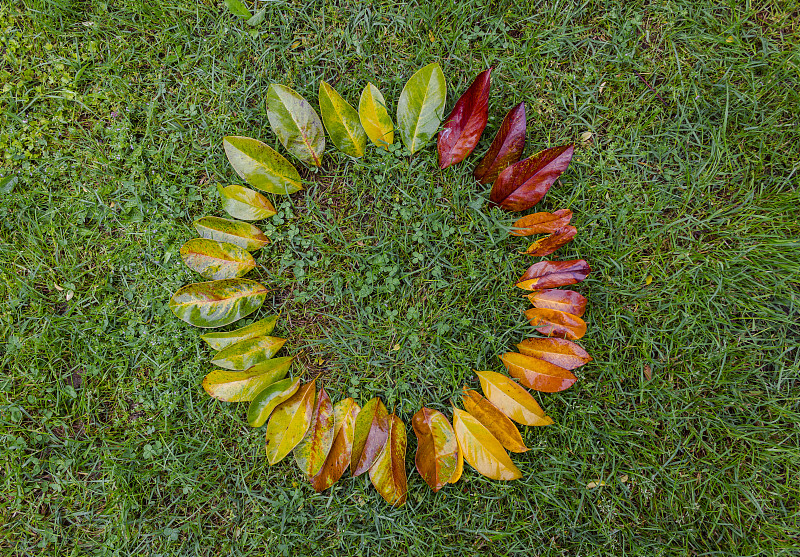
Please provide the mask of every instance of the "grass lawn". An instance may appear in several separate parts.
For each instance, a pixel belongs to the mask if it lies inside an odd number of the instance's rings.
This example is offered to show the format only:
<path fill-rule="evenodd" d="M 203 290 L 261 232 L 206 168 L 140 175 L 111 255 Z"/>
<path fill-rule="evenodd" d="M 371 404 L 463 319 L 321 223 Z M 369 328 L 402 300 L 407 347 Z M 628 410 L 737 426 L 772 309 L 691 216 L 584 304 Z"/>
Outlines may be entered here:
<path fill-rule="evenodd" d="M 795 2 L 724 3 L 709 1 L 604 2 L 402 1 L 323 2 L 265 1 L 264 22 L 254 29 L 228 12 L 221 0 L 20 0 L 0 2 L 0 216 L 0 555 L 449 555 L 624 556 L 796 555 L 800 540 L 800 147 L 800 6 Z M 438 60 L 448 80 L 448 110 L 478 72 L 493 65 L 489 125 L 475 154 L 462 164 L 439 171 L 433 144 L 411 157 L 370 148 L 363 159 L 351 159 L 328 146 L 322 171 L 303 170 L 305 191 L 274 200 L 279 215 L 259 224 L 273 242 L 258 254 L 254 277 L 272 290 L 258 317 L 281 312 L 276 334 L 289 339 L 282 353 L 300 356 L 292 374 L 323 380 L 333 399 L 382 397 L 406 422 L 423 404 L 444 411 L 465 385 L 479 386 L 472 369 L 504 370 L 497 356 L 533 332 L 521 313 L 530 305 L 513 283 L 533 261 L 519 252 L 530 240 L 507 235 L 515 216 L 488 206 L 488 187 L 478 186 L 470 175 L 507 110 L 523 100 L 528 107 L 527 153 L 575 141 L 576 159 L 536 210 L 573 209 L 578 236 L 552 258 L 586 258 L 594 272 L 576 289 L 589 298 L 584 346 L 595 360 L 577 371 L 579 382 L 564 393 L 536 395 L 556 425 L 521 429 L 530 452 L 513 456 L 524 478 L 510 483 L 487 480 L 467 466 L 462 481 L 434 495 L 413 468 L 416 439 L 408 438 L 409 500 L 400 510 L 387 506 L 365 478 L 344 478 L 330 491 L 316 495 L 290 459 L 270 468 L 265 460 L 263 431 L 247 427 L 244 405 L 215 402 L 200 387 L 213 352 L 166 305 L 173 291 L 199 278 L 182 264 L 178 252 L 201 215 L 223 215 L 214 184 L 239 183 L 222 150 L 223 135 L 256 136 L 286 154 L 270 130 L 263 100 L 269 82 L 288 84 L 315 104 L 320 79 L 328 80 L 353 105 L 369 80 L 384 91 L 392 116 L 403 85 L 416 68 Z"/>

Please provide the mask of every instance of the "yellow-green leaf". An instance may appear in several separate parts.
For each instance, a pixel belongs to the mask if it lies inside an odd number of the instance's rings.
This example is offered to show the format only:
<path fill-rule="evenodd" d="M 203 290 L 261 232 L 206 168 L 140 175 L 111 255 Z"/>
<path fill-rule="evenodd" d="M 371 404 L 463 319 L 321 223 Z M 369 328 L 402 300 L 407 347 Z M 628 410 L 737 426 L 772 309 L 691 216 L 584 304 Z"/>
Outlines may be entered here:
<path fill-rule="evenodd" d="M 404 87 L 399 98 L 397 116 L 398 128 L 402 141 L 412 154 L 425 146 L 436 133 L 443 118 L 446 99 L 446 80 L 439 63 L 432 63 L 418 70 L 409 80 Z"/>
<path fill-rule="evenodd" d="M 170 308 L 178 318 L 194 326 L 204 328 L 213 328 L 227 325 L 245 317 L 255 311 L 263 304 L 268 291 L 263 285 L 251 280 L 238 278 L 190 284 L 179 289 L 171 298 L 169 304 Z"/>
<path fill-rule="evenodd" d="M 380 91 L 372 83 L 368 83 L 362 92 L 359 103 L 359 108 L 358 113 L 361 123 L 366 134 L 373 143 L 377 146 L 388 150 L 388 146 L 394 143 L 394 126 L 388 112 L 384 97 Z"/>
<path fill-rule="evenodd" d="M 317 474 L 310 480 L 315 491 L 321 492 L 335 484 L 341 477 L 350 464 L 356 417 L 361 410 L 353 398 L 347 398 L 334 404 L 334 439 L 331 449 L 323 466 Z"/>
<path fill-rule="evenodd" d="M 302 190 L 301 178 L 295 167 L 285 158 L 276 151 L 261 141 L 252 138 L 239 136 L 228 136 L 223 139 L 223 146 L 227 157 L 237 174 L 249 184 L 259 190 L 271 193 L 283 195 L 289 194 Z"/>
<path fill-rule="evenodd" d="M 267 425 L 266 434 L 266 452 L 269 464 L 273 465 L 280 461 L 293 450 L 296 445 L 302 440 L 310 424 L 315 400 L 315 380 L 304 385 L 290 398 L 275 408 Z"/>
<path fill-rule="evenodd" d="M 271 358 L 279 351 L 286 341 L 286 339 L 268 336 L 262 336 L 244 340 L 226 347 L 219 351 L 210 362 L 222 368 L 233 370 L 246 370 Z"/>
<path fill-rule="evenodd" d="M 335 420 L 333 406 L 329 396 L 322 385 L 316 398 L 310 426 L 304 437 L 294 450 L 294 457 L 301 471 L 310 478 L 316 475 L 323 466 L 331 449 L 334 440 Z"/>
<path fill-rule="evenodd" d="M 406 428 L 402 421 L 393 414 L 388 417 L 389 429 L 387 440 L 382 451 L 369 470 L 369 476 L 373 485 L 386 502 L 395 507 L 399 507 L 405 504 L 407 497 L 407 481 L 405 469 L 405 459 L 407 444 Z"/>
<path fill-rule="evenodd" d="M 476 371 L 485 396 L 490 401 L 507 416 L 520 424 L 532 426 L 543 426 L 553 424 L 553 419 L 547 416 L 533 397 L 522 387 L 507 376 L 491 371 Z"/>
<path fill-rule="evenodd" d="M 387 439 L 389 430 L 388 411 L 380 398 L 376 397 L 367 402 L 358 415 L 356 419 L 351 460 L 351 472 L 353 476 L 357 476 L 365 472 L 370 468 L 382 449 Z"/>
<path fill-rule="evenodd" d="M 193 222 L 194 226 L 201 237 L 237 245 L 249 251 L 255 251 L 268 244 L 269 240 L 258 227 L 246 222 L 231 220 L 213 216 L 205 216 Z"/>
<path fill-rule="evenodd" d="M 254 190 L 237 185 L 230 185 L 224 188 L 218 184 L 217 188 L 220 195 L 223 208 L 230 216 L 241 220 L 252 221 L 266 219 L 276 214 L 275 208 L 267 198 Z"/>
<path fill-rule="evenodd" d="M 513 480 L 521 477 L 521 472 L 513 463 L 500 442 L 475 418 L 467 412 L 454 408 L 453 424 L 457 440 L 465 460 L 481 474 L 491 479 L 502 480 Z"/>
<path fill-rule="evenodd" d="M 412 427 L 417 439 L 417 449 L 415 457 L 415 465 L 422 478 L 434 492 L 438 491 L 451 480 L 456 470 L 458 457 L 458 448 L 454 432 L 447 418 L 441 413 L 435 410 L 423 407 L 412 418 Z"/>
<path fill-rule="evenodd" d="M 231 402 L 238 402 L 251 401 L 262 390 L 285 377 L 291 365 L 292 357 L 272 359 L 273 366 L 269 369 L 257 368 L 239 372 L 224 370 L 214 370 L 205 377 L 202 384 L 206 392 L 211 396 L 219 400 Z"/>
<path fill-rule="evenodd" d="M 249 425 L 253 427 L 260 427 L 265 423 L 277 406 L 290 399 L 300 388 L 300 378 L 290 379 L 291 378 L 278 381 L 268 386 L 257 394 L 253 399 L 248 407 L 247 418 Z"/>
<path fill-rule="evenodd" d="M 325 128 L 335 146 L 341 151 L 348 155 L 355 157 L 360 157 L 364 155 L 366 144 L 366 134 L 360 122 L 358 112 L 342 98 L 337 91 L 326 82 L 321 80 L 319 90 L 319 97 L 320 111 Z"/>
<path fill-rule="evenodd" d="M 211 348 L 219 351 L 228 346 L 247 339 L 268 335 L 274 330 L 278 317 L 277 315 L 273 315 L 236 330 L 227 332 L 217 332 L 204 334 L 200 338 L 204 340 Z"/>
<path fill-rule="evenodd" d="M 294 156 L 306 164 L 320 167 L 325 147 L 324 132 L 322 122 L 310 103 L 290 88 L 273 82 L 268 88 L 266 96 L 267 116 L 273 131 L 286 149 Z"/>
<path fill-rule="evenodd" d="M 529 450 L 525 445 L 520 432 L 510 419 L 499 409 L 487 399 L 480 395 L 477 391 L 465 389 L 462 401 L 465 409 L 492 433 L 495 438 L 509 451 L 518 453 L 525 452 Z"/>
<path fill-rule="evenodd" d="M 214 280 L 237 278 L 244 275 L 255 267 L 256 263 L 253 257 L 249 252 L 235 244 L 202 238 L 196 238 L 186 242 L 180 249 L 180 255 L 186 265 L 206 278 Z"/>

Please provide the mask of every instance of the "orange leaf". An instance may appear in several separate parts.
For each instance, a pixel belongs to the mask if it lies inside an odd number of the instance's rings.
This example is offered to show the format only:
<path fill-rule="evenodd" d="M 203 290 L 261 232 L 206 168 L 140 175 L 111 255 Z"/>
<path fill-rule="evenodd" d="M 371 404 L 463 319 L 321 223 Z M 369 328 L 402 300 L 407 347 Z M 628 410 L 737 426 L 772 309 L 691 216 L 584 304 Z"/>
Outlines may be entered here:
<path fill-rule="evenodd" d="M 311 480 L 312 487 L 318 492 L 322 492 L 336 483 L 350 464 L 351 458 L 355 421 L 360 409 L 351 397 L 335 403 L 333 411 L 335 424 L 334 429 L 334 439 L 331 449 L 323 466 L 317 474 Z"/>
<path fill-rule="evenodd" d="M 487 399 L 482 396 L 476 391 L 465 389 L 462 399 L 465 409 L 492 433 L 508 451 L 519 453 L 528 451 L 519 431 L 512 421 Z"/>
<path fill-rule="evenodd" d="M 582 338 L 586 332 L 586 323 L 581 318 L 571 314 L 560 311 L 547 308 L 533 308 L 526 311 L 524 315 L 540 334 L 575 340 Z"/>
<path fill-rule="evenodd" d="M 582 281 L 587 277 L 591 270 L 589 266 L 585 260 L 556 261 L 542 261 L 531 266 L 521 278 L 517 281 L 516 286 L 528 290 L 538 290 L 559 287 L 577 283 Z"/>
<path fill-rule="evenodd" d="M 405 459 L 407 444 L 406 428 L 402 421 L 393 414 L 388 417 L 389 429 L 387 440 L 380 455 L 375 460 L 373 464 L 369 469 L 369 476 L 373 485 L 383 498 L 392 506 L 399 507 L 405 504 L 407 496 L 407 481 L 405 467 Z"/>
<path fill-rule="evenodd" d="M 553 424 L 553 419 L 547 416 L 533 397 L 522 387 L 507 376 L 491 371 L 477 371 L 476 373 L 480 381 L 485 396 L 490 401 L 507 416 L 518 423 L 531 426 L 543 426 Z"/>
<path fill-rule="evenodd" d="M 527 387 L 542 392 L 559 392 L 571 387 L 578 379 L 568 370 L 546 361 L 514 352 L 510 352 L 500 356 L 509 373 Z"/>
<path fill-rule="evenodd" d="M 477 419 L 467 412 L 454 408 L 454 414 L 453 421 L 455 434 L 460 448 L 466 461 L 481 474 L 489 478 L 499 480 L 513 480 L 521 477 L 521 473 L 511 460 L 500 442 Z"/>
<path fill-rule="evenodd" d="M 530 245 L 524 253 L 536 257 L 547 256 L 554 252 L 559 248 L 572 240 L 577 232 L 576 228 L 568 225 L 555 231 L 550 235 L 536 241 Z"/>
<path fill-rule="evenodd" d="M 576 291 L 566 290 L 547 289 L 530 293 L 527 297 L 536 308 L 547 308 L 562 311 L 580 317 L 585 313 L 587 299 Z"/>
<path fill-rule="evenodd" d="M 421 476 L 434 492 L 438 491 L 451 480 L 456 471 L 458 455 L 458 447 L 454 432 L 447 418 L 438 411 L 423 407 L 412 418 L 412 426 L 418 442 L 415 460 L 416 467 Z"/>
<path fill-rule="evenodd" d="M 568 209 L 559 209 L 553 213 L 545 212 L 539 212 L 528 215 L 519 219 L 513 224 L 513 228 L 511 234 L 517 236 L 527 236 L 536 234 L 549 233 L 555 232 L 558 229 L 568 225 L 573 215 L 572 211 Z"/>
<path fill-rule="evenodd" d="M 334 438 L 334 429 L 335 423 L 332 403 L 329 396 L 322 385 L 317 396 L 309 428 L 300 443 L 294 448 L 294 457 L 301 471 L 308 477 L 314 477 L 323 466 L 331 449 Z"/>
<path fill-rule="evenodd" d="M 584 349 L 578 345 L 568 340 L 557 338 L 529 338 L 516 345 L 519 352 L 523 354 L 545 360 L 556 365 L 569 370 L 575 369 L 593 360 Z"/>
<path fill-rule="evenodd" d="M 390 426 L 387 409 L 380 398 L 376 397 L 366 403 L 356 417 L 350 468 L 352 475 L 357 476 L 367 471 L 379 454 L 387 440 Z"/>

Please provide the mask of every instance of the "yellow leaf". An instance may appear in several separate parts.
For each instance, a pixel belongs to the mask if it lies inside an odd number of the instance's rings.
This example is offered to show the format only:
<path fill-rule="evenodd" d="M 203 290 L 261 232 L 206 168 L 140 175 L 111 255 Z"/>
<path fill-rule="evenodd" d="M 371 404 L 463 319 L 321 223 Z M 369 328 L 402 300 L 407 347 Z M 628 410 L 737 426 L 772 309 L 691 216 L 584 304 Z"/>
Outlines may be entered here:
<path fill-rule="evenodd" d="M 478 371 L 477 373 L 485 396 L 506 415 L 513 420 L 523 425 L 538 426 L 549 425 L 553 423 L 553 419 L 546 415 L 537 402 L 525 389 L 508 377 L 492 371 Z"/>
<path fill-rule="evenodd" d="M 491 479 L 502 480 L 513 480 L 521 477 L 521 472 L 513 463 L 500 442 L 475 418 L 467 412 L 454 408 L 453 424 L 458 444 L 466 461 L 481 474 Z"/>

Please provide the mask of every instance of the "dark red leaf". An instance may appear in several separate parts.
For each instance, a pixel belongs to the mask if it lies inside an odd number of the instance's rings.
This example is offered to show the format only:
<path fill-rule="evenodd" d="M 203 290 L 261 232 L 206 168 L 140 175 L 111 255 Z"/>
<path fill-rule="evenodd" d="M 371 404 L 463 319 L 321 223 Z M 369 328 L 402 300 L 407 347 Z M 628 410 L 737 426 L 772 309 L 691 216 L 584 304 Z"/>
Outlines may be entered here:
<path fill-rule="evenodd" d="M 572 158 L 574 149 L 572 144 L 544 150 L 503 170 L 496 179 L 491 190 L 490 199 L 493 203 L 508 211 L 521 211 L 529 209 L 538 203 L 546 194 L 554 182 L 568 166 Z"/>
<path fill-rule="evenodd" d="M 519 161 L 525 146 L 526 124 L 525 108 L 524 103 L 520 103 L 509 111 L 502 123 L 488 151 L 480 163 L 476 168 L 473 175 L 481 184 L 493 183 L 502 170 Z"/>
<path fill-rule="evenodd" d="M 569 285 L 583 281 L 592 270 L 584 259 L 579 260 L 557 261 L 542 261 L 531 266 L 521 278 L 517 281 L 516 286 L 526 290 L 539 290 Z"/>
<path fill-rule="evenodd" d="M 456 103 L 450 114 L 446 119 L 438 137 L 439 167 L 443 169 L 462 161 L 471 153 L 477 144 L 487 124 L 488 110 L 488 99 L 490 88 L 490 79 L 491 67 L 477 76 L 472 84 Z"/>

